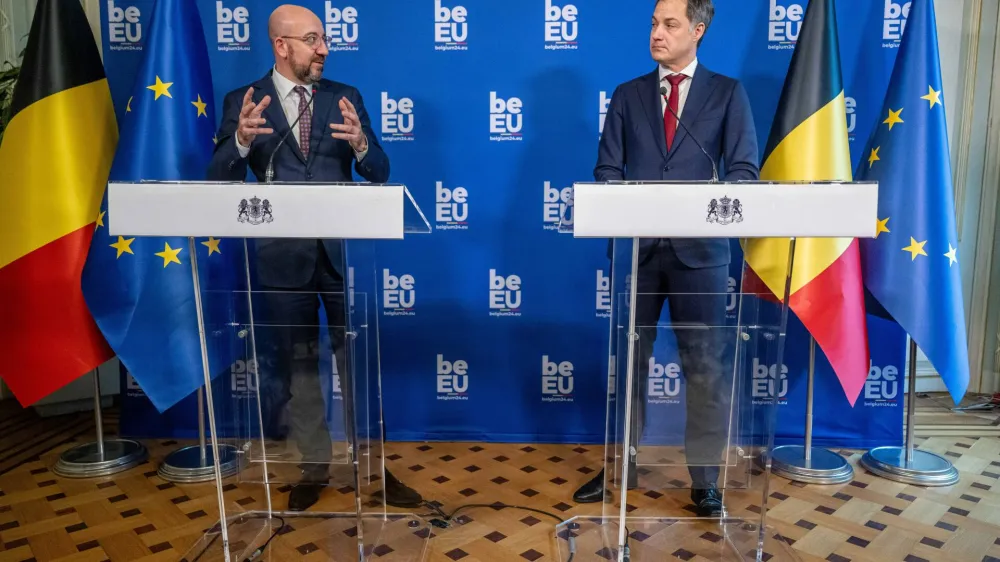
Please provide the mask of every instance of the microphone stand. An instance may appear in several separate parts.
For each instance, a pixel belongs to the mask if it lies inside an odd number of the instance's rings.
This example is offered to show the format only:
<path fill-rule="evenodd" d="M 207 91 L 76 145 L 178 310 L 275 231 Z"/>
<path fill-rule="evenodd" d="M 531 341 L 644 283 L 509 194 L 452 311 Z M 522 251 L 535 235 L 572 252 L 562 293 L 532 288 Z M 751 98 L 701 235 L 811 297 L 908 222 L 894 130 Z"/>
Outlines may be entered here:
<path fill-rule="evenodd" d="M 306 107 L 301 110 L 296 118 L 282 137 L 270 156 L 265 173 L 264 184 L 273 184 L 274 172 L 273 162 L 276 155 L 302 117 L 306 111 L 311 111 L 312 106 L 317 94 L 317 88 L 314 84 L 311 89 L 312 94 Z"/>
<path fill-rule="evenodd" d="M 712 167 L 713 173 L 711 183 L 719 183 L 718 169 L 715 160 L 709 154 L 698 140 L 692 133 L 688 127 L 684 124 L 677 113 L 670 107 L 667 90 L 665 86 L 661 86 L 660 91 L 661 96 L 667 101 L 666 108 L 676 120 L 679 126 L 683 128 L 684 130 L 709 161 Z"/>

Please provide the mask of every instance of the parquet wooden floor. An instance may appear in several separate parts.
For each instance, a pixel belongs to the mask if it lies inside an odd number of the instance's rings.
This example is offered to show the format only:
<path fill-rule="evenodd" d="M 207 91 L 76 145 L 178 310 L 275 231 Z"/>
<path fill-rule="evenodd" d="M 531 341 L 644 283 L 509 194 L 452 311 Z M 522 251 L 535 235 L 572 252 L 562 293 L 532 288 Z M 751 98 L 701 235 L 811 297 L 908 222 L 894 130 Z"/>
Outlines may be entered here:
<path fill-rule="evenodd" d="M 93 427 L 88 414 L 41 420 L 29 412 L 13 412 L 0 404 L 0 562 L 47 561 L 178 561 L 217 520 L 216 491 L 212 485 L 176 485 L 162 481 L 156 474 L 158 460 L 184 443 L 149 441 L 151 461 L 129 471 L 99 480 L 59 479 L 49 471 L 61 451 L 92 436 Z M 852 482 L 839 486 L 812 486 L 772 478 L 768 520 L 804 561 L 1000 562 L 1000 438 L 945 438 L 922 439 L 920 447 L 950 457 L 963 475 L 960 484 L 947 488 L 920 488 L 890 482 L 859 470 Z M 600 514 L 601 505 L 573 505 L 572 490 L 591 477 L 604 448 L 595 446 L 452 443 L 391 443 L 387 447 L 388 466 L 396 475 L 448 512 L 463 504 L 500 502 L 536 508 L 565 518 Z M 432 528 L 426 559 L 435 562 L 566 560 L 555 535 L 555 521 L 540 513 L 511 509 L 474 508 L 463 511 L 448 529 Z M 353 520 L 293 519 L 271 543 L 266 560 L 328 560 L 331 552 L 348 552 L 356 529 Z M 635 560 L 708 560 L 720 539 L 710 528 L 653 521 L 630 529 Z M 672 490 L 669 475 L 641 468 L 641 483 L 656 482 L 657 490 L 639 490 L 630 496 L 628 510 L 634 514 L 686 516 L 689 502 L 686 490 Z M 376 553 L 375 560 L 408 561 L 407 549 L 422 544 L 427 531 L 402 520 L 390 524 L 386 533 L 395 537 Z M 230 481 L 224 488 L 227 504 L 249 510 L 265 507 L 259 485 Z M 353 489 L 336 477 L 316 508 L 329 511 L 350 509 Z M 759 512 L 760 495 L 734 492 L 727 499 L 734 515 Z M 580 537 L 575 562 L 600 559 L 594 533 Z M 275 509 L 284 509 L 287 493 L 274 494 Z M 109 433 L 115 432 L 116 420 L 112 412 L 105 424 Z M 861 453 L 842 451 L 855 464 Z"/>

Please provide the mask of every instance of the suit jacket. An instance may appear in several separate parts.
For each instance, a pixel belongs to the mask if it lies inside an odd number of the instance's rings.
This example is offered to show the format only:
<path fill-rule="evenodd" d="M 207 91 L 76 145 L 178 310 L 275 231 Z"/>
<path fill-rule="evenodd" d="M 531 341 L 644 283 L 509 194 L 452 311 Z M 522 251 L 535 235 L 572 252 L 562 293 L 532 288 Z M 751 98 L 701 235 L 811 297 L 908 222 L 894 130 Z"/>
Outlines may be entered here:
<path fill-rule="evenodd" d="M 595 181 L 666 181 L 711 180 L 712 165 L 682 126 L 678 127 L 671 149 L 666 148 L 658 69 L 623 84 L 615 88 L 607 114 L 594 173 Z M 736 80 L 713 72 L 699 63 L 695 71 L 681 119 L 719 167 L 721 181 L 757 180 L 759 176 L 757 139 L 748 98 L 743 86 Z M 725 265 L 730 262 L 730 248 L 728 239 L 670 239 L 679 259 L 687 267 L 702 268 Z M 659 243 L 655 238 L 640 241 L 640 260 L 644 260 Z"/>
<path fill-rule="evenodd" d="M 373 183 L 388 182 L 390 168 L 388 158 L 378 143 L 359 91 L 350 85 L 323 79 L 318 84 L 312 108 L 313 115 L 309 157 L 304 157 L 293 135 L 289 135 L 284 144 L 274 155 L 274 180 L 284 182 L 352 182 L 352 164 L 359 175 Z M 217 136 L 218 141 L 209 167 L 208 178 L 212 181 L 245 181 L 248 168 L 259 178 L 263 178 L 270 157 L 289 127 L 271 76 L 272 70 L 256 82 L 228 93 L 224 99 L 222 120 Z M 315 240 L 289 239 L 257 239 L 255 243 L 258 281 L 263 285 L 280 288 L 295 288 L 304 286 L 313 278 L 319 253 L 319 243 Z M 235 139 L 243 97 L 251 85 L 254 89 L 253 99 L 257 103 L 269 94 L 272 100 L 262 115 L 275 133 L 255 138 L 246 159 L 240 157 Z M 357 162 L 355 153 L 347 141 L 332 138 L 329 123 L 344 123 L 339 106 L 340 97 L 348 98 L 356 109 L 368 142 L 368 150 L 361 162 Z M 343 245 L 341 240 L 322 240 L 322 244 L 335 269 L 343 276 Z"/>

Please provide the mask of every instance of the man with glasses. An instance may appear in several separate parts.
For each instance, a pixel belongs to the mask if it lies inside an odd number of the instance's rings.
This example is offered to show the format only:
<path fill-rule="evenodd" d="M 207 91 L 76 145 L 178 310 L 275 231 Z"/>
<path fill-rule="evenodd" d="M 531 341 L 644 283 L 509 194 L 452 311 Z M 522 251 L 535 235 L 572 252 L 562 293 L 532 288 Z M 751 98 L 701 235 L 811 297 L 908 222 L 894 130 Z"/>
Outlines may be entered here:
<path fill-rule="evenodd" d="M 212 181 L 245 181 L 248 169 L 263 180 L 273 155 L 273 180 L 280 182 L 352 182 L 352 168 L 367 181 L 384 184 L 389 179 L 389 160 L 378 143 L 359 92 L 355 87 L 321 78 L 329 51 L 321 20 L 307 8 L 285 4 L 274 10 L 269 19 L 268 30 L 275 61 L 273 69 L 254 83 L 226 94 L 216 149 L 207 174 Z M 333 446 L 325 415 L 330 397 L 321 392 L 319 361 L 319 304 L 325 311 L 345 405 L 345 430 L 352 432 L 351 379 L 346 376 L 344 274 L 342 242 L 335 240 L 260 239 L 255 241 L 256 276 L 255 293 L 263 297 L 254 303 L 258 352 L 265 433 L 281 432 L 282 418 L 287 415 L 292 439 L 302 455 L 302 479 L 291 490 L 288 509 L 301 512 L 315 504 L 328 481 Z M 387 504 L 399 507 L 418 507 L 423 498 L 385 471 L 384 493 Z"/>

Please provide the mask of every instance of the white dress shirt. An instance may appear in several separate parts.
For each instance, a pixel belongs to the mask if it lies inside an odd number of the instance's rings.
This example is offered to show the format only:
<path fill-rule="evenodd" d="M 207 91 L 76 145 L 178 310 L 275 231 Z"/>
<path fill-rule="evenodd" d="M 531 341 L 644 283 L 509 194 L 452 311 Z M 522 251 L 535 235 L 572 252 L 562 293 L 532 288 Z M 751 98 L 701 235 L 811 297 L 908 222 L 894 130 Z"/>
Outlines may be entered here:
<path fill-rule="evenodd" d="M 295 91 L 297 84 L 279 73 L 275 67 L 272 73 L 272 78 L 279 101 L 289 126 L 299 117 L 300 94 Z M 251 148 L 242 146 L 239 141 L 238 135 L 234 135 L 239 153 L 241 158 L 246 158 Z M 300 125 L 296 124 L 291 130 L 297 144 L 301 146 Z M 303 86 L 305 90 L 306 103 L 310 102 L 312 95 L 312 86 Z M 367 149 L 362 153 L 354 152 L 359 163 L 367 153 Z M 314 120 L 313 127 L 320 126 Z"/>
<path fill-rule="evenodd" d="M 683 112 L 697 66 L 698 66 L 698 61 L 696 57 L 690 64 L 679 72 L 675 72 L 660 65 L 658 71 L 660 81 L 660 85 L 666 87 L 667 93 L 667 97 L 661 97 L 661 112 L 665 114 L 667 110 L 667 100 L 671 93 L 672 85 L 664 78 L 670 75 L 678 74 L 682 74 L 689 77 L 679 85 L 679 95 L 677 113 L 678 117 L 683 117 Z"/>

